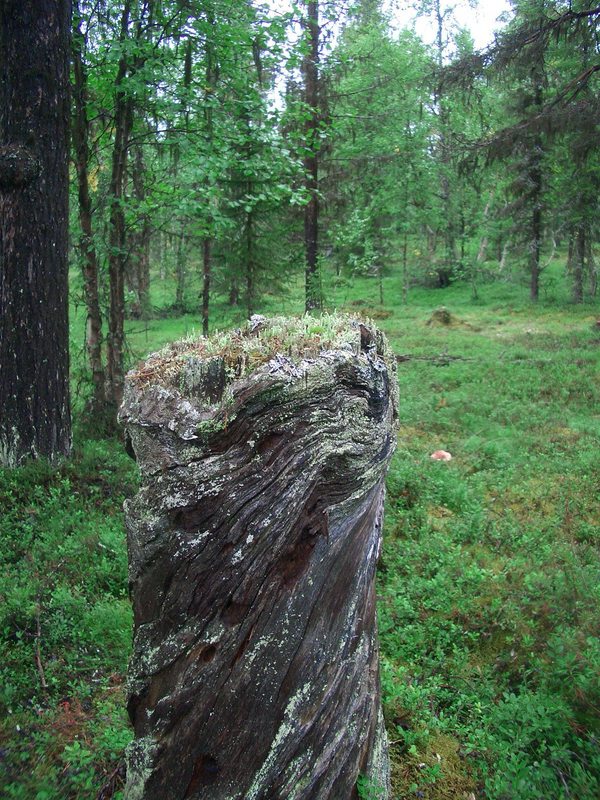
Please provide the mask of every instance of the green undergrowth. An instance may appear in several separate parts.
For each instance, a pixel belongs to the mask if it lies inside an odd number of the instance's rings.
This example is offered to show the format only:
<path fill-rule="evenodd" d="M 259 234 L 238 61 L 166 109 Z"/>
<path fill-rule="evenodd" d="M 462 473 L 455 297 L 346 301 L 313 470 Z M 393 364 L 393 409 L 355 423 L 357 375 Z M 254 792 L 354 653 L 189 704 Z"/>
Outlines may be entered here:
<path fill-rule="evenodd" d="M 600 515 L 597 502 L 600 486 L 600 384 L 600 340 L 591 309 L 560 308 L 551 304 L 525 309 L 447 304 L 458 324 L 431 326 L 428 310 L 411 308 L 412 323 L 384 320 L 397 352 L 414 355 L 399 365 L 402 423 L 398 448 L 389 473 L 384 549 L 380 566 L 379 605 L 385 710 L 392 747 L 396 798 L 489 798 L 493 800 L 593 800 L 600 796 Z M 430 454 L 441 447 L 453 455 L 451 462 L 431 461 Z M 439 354 L 456 357 L 444 363 Z"/>
<path fill-rule="evenodd" d="M 597 307 L 567 305 L 565 284 L 556 276 L 536 307 L 528 302 L 525 288 L 510 283 L 482 286 L 475 302 L 467 286 L 412 291 L 404 307 L 399 278 L 383 278 L 384 304 L 380 304 L 377 280 L 332 278 L 325 285 L 328 308 L 375 319 L 386 332 L 399 359 L 401 430 L 388 481 L 384 547 L 378 585 L 384 703 L 392 754 L 393 800 L 596 800 L 600 795 L 600 648 L 597 623 L 600 618 L 599 405 L 600 336 Z M 131 615 L 128 598 L 122 500 L 136 490 L 136 469 L 118 441 L 85 441 L 89 423 L 77 412 L 78 443 L 73 460 L 55 471 L 38 462 L 0 476 L 0 796 L 9 800 L 92 800 L 122 797 L 122 752 L 130 736 L 124 708 L 123 678 L 130 647 Z M 150 322 L 130 321 L 130 363 L 198 329 L 198 318 L 156 315 Z M 300 311 L 300 293 L 274 308 L 270 300 L 256 311 L 265 314 Z M 86 392 L 74 347 L 74 388 L 79 410 Z M 214 319 L 223 328 L 243 321 L 217 304 Z M 429 456 L 437 448 L 452 452 L 452 462 L 433 462 Z M 73 338 L 81 343 L 80 317 L 73 315 Z M 361 797 L 377 794 L 362 781 Z"/>
<path fill-rule="evenodd" d="M 14 471 L 0 471 L 0 720 L 0 797 L 23 800 L 63 800 L 96 797 L 101 786 L 113 776 L 115 787 L 119 782 L 118 763 L 130 735 L 124 711 L 123 676 L 130 648 L 132 619 L 127 590 L 127 563 L 121 506 L 124 496 L 135 490 L 136 468 L 117 442 L 84 442 L 71 461 L 55 471 L 43 463 L 33 463 Z"/>

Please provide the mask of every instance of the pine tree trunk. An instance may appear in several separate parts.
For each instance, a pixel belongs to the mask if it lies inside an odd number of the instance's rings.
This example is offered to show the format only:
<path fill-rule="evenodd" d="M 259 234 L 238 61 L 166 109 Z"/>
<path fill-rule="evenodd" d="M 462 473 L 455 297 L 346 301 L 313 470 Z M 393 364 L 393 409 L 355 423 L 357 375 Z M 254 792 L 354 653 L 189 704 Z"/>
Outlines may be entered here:
<path fill-rule="evenodd" d="M 585 227 L 583 224 L 579 224 L 576 229 L 572 265 L 572 275 L 573 279 L 572 294 L 573 303 L 583 303 L 584 295 L 584 278 L 585 266 L 586 244 Z"/>
<path fill-rule="evenodd" d="M 70 453 L 71 435 L 69 397 L 68 314 L 68 258 L 69 74 L 71 7 L 69 0 L 4 0 L 0 5 L 0 419 L 0 464 L 13 467 L 28 457 L 46 457 L 52 460 Z"/>
<path fill-rule="evenodd" d="M 402 301 L 403 305 L 407 305 L 408 301 L 409 282 L 408 265 L 408 229 L 405 227 L 403 235 L 402 254 Z"/>
<path fill-rule="evenodd" d="M 305 24 L 308 36 L 307 52 L 302 65 L 304 84 L 304 100 L 308 109 L 305 127 L 305 145 L 307 153 L 304 159 L 305 185 L 309 198 L 304 210 L 305 279 L 306 289 L 305 307 L 307 311 L 321 307 L 321 302 L 318 269 L 319 200 L 318 195 L 319 169 L 318 144 L 318 133 L 320 118 L 319 75 L 319 7 L 318 0 L 307 0 L 307 15 Z"/>
<path fill-rule="evenodd" d="M 588 236 L 586 240 L 586 258 L 588 267 L 589 285 L 590 296 L 595 299 L 597 292 L 597 288 L 598 274 L 596 262 L 594 256 L 592 240 L 591 236 Z"/>
<path fill-rule="evenodd" d="M 209 34 L 205 44 L 205 57 L 206 61 L 205 74 L 205 106 L 204 115 L 206 147 L 209 152 L 212 150 L 214 138 L 214 125 L 212 104 L 217 83 L 218 73 L 218 67 L 214 41 Z M 208 214 L 208 225 L 210 232 L 206 234 L 203 240 L 202 267 L 202 287 L 201 300 L 202 304 L 201 311 L 203 336 L 209 336 L 209 311 L 212 265 L 212 230 L 214 223 L 209 203 Z M 206 20 L 211 30 L 215 24 L 215 10 L 212 1 L 206 4 Z"/>
<path fill-rule="evenodd" d="M 209 335 L 209 312 L 210 294 L 211 272 L 212 240 L 207 237 L 203 240 L 202 267 L 202 328 L 204 337 Z"/>
<path fill-rule="evenodd" d="M 186 268 L 187 252 L 187 241 L 182 227 L 182 231 L 178 240 L 176 255 L 176 291 L 175 306 L 179 313 L 183 313 L 185 309 Z"/>
<path fill-rule="evenodd" d="M 85 301 L 87 310 L 86 347 L 92 378 L 92 394 L 90 411 L 93 416 L 104 414 L 106 401 L 105 388 L 106 376 L 102 360 L 102 323 L 99 298 L 98 265 L 97 254 L 93 239 L 93 218 L 92 205 L 89 189 L 89 122 L 87 114 L 87 75 L 82 53 L 82 34 L 78 17 L 74 29 L 73 54 L 73 79 L 74 111 L 72 128 L 75 169 L 77 177 L 79 219 L 81 231 L 79 246 L 81 251 Z"/>
<path fill-rule="evenodd" d="M 531 187 L 530 196 L 531 209 L 530 226 L 529 257 L 530 289 L 530 299 L 536 303 L 539 297 L 540 263 L 542 235 L 542 158 L 543 152 L 541 140 L 538 136 L 533 144 L 528 173 L 529 183 Z"/>
<path fill-rule="evenodd" d="M 385 472 L 395 445 L 397 416 L 396 360 L 379 331 L 342 319 L 338 333 L 314 346 L 314 334 L 289 335 L 284 357 L 279 351 L 281 331 L 306 324 L 277 319 L 277 336 L 268 336 L 269 320 L 234 334 L 222 357 L 201 358 L 193 344 L 186 353 L 178 344 L 164 362 L 150 360 L 138 374 L 130 374 L 120 415 L 129 433 L 142 475 L 141 491 L 126 507 L 135 632 L 128 682 L 130 714 L 136 737 L 128 752 L 126 800 L 357 800 L 356 779 L 362 772 L 378 789 L 377 798 L 389 798 L 387 747 L 380 702 L 374 578 L 380 544 Z M 247 364 L 243 339 L 252 339 L 257 364 Z"/>
<path fill-rule="evenodd" d="M 254 260 L 254 233 L 253 216 L 251 212 L 246 215 L 246 282 L 246 306 L 247 318 L 250 319 L 254 313 L 255 287 L 254 283 L 256 267 Z"/>
<path fill-rule="evenodd" d="M 123 85 L 128 75 L 128 55 L 124 52 L 120 59 L 115 84 L 116 95 L 115 112 L 115 135 L 113 147 L 110 190 L 109 253 L 109 275 L 110 297 L 107 357 L 108 399 L 116 411 L 122 399 L 124 374 L 125 273 L 127 260 L 125 218 L 123 203 L 130 134 L 133 121 L 133 104 L 131 98 L 125 94 Z M 128 32 L 131 0 L 127 0 L 122 11 L 120 40 L 123 44 L 128 39 Z"/>
<path fill-rule="evenodd" d="M 541 248 L 541 237 L 542 233 L 541 226 L 541 211 L 538 205 L 532 210 L 531 227 L 531 235 L 529 264 L 530 276 L 530 299 L 535 302 L 539 299 L 540 258 Z"/>
<path fill-rule="evenodd" d="M 139 225 L 139 230 L 135 233 L 133 251 L 131 259 L 135 270 L 135 288 L 140 318 L 145 320 L 150 318 L 151 314 L 150 295 L 150 244 L 152 229 L 150 218 L 146 212 L 142 210 Z M 135 197 L 141 207 L 146 202 L 145 165 L 142 144 L 137 144 L 135 148 L 135 166 L 132 172 L 132 177 Z"/>
<path fill-rule="evenodd" d="M 536 303 L 539 297 L 540 263 L 543 228 L 542 224 L 543 190 L 543 168 L 544 144 L 540 135 L 536 135 L 531 145 L 531 153 L 529 157 L 528 180 L 530 187 L 531 218 L 529 266 L 530 276 L 530 299 Z M 539 110 L 543 108 L 544 64 L 541 62 L 535 65 L 533 73 L 534 91 L 534 109 Z"/>

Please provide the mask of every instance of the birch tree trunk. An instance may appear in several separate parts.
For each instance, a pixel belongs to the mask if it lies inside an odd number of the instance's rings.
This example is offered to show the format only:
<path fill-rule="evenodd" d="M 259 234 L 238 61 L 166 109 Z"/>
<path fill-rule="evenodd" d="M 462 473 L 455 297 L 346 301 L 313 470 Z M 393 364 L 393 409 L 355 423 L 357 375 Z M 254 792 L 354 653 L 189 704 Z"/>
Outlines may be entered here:
<path fill-rule="evenodd" d="M 311 333 L 311 318 L 295 321 L 253 319 L 246 333 L 173 345 L 128 376 L 121 414 L 142 472 L 142 488 L 126 509 L 135 627 L 134 651 L 129 670 L 129 710 L 136 734 L 128 755 L 127 800 L 235 800 L 349 800 L 357 797 L 356 780 L 363 773 L 389 797 L 387 746 L 380 704 L 374 578 L 380 545 L 385 473 L 395 445 L 397 420 L 395 360 L 378 330 L 333 316 L 321 322 L 326 333 Z"/>

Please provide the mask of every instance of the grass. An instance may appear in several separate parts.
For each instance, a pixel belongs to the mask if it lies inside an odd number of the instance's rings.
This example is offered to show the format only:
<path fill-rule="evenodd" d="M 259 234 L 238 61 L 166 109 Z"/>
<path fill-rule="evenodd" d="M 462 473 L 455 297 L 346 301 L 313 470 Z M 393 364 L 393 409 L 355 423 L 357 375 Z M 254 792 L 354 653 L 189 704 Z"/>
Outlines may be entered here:
<path fill-rule="evenodd" d="M 508 283 L 481 286 L 477 302 L 461 284 L 442 290 L 414 289 L 405 308 L 398 278 L 384 278 L 384 306 L 374 279 L 327 281 L 329 307 L 376 318 L 403 359 L 399 365 L 402 426 L 388 481 L 384 546 L 378 585 L 384 702 L 392 755 L 394 799 L 595 800 L 600 794 L 600 557 L 599 466 L 600 424 L 600 332 L 596 327 L 597 307 L 569 305 L 562 276 L 555 271 L 538 306 L 529 304 L 525 287 Z M 74 459 L 57 471 L 36 463 L 0 477 L 0 796 L 16 800 L 82 800 L 122 796 L 121 753 L 130 736 L 124 712 L 123 677 L 129 650 L 131 616 L 127 597 L 125 541 L 121 508 L 123 498 L 136 490 L 135 468 L 116 441 L 87 441 L 81 432 Z M 189 316 L 130 323 L 131 361 L 197 330 L 198 319 Z M 242 313 L 216 305 L 219 328 L 241 323 Z M 452 325 L 427 324 L 441 305 L 450 310 Z M 81 339 L 82 311 L 73 315 L 74 354 Z M 432 462 L 429 454 L 440 447 L 453 453 L 452 462 Z M 281 301 L 268 297 L 260 313 L 281 313 Z M 166 305 L 172 286 L 159 284 L 155 305 Z M 285 311 L 301 311 L 299 290 L 285 300 Z"/>

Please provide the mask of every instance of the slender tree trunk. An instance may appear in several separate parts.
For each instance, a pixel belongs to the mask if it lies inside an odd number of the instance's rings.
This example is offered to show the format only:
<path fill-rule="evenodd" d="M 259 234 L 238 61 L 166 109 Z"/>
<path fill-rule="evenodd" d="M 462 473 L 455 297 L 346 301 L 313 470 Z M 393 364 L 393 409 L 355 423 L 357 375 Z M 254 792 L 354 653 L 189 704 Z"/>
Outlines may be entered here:
<path fill-rule="evenodd" d="M 185 234 L 185 220 L 183 216 L 180 220 L 181 233 L 178 240 L 176 259 L 176 278 L 177 280 L 175 305 L 181 314 L 185 309 L 185 297 L 188 243 Z M 192 79 L 193 55 L 192 40 L 188 39 L 185 48 L 183 94 L 181 101 L 180 123 L 187 135 L 189 128 L 189 116 L 190 90 Z M 176 172 L 179 153 L 176 149 L 173 161 L 173 172 Z M 165 260 L 161 258 L 161 272 Z"/>
<path fill-rule="evenodd" d="M 159 241 L 159 250 L 161 254 L 160 260 L 159 273 L 159 277 L 161 281 L 165 281 L 167 276 L 167 272 L 166 268 L 168 252 L 168 244 L 169 244 L 167 236 L 163 235 Z"/>
<path fill-rule="evenodd" d="M 307 311 L 320 307 L 321 303 L 318 268 L 319 199 L 318 194 L 319 167 L 318 146 L 318 134 L 320 118 L 319 79 L 319 7 L 318 0 L 306 0 L 307 14 L 305 25 L 307 32 L 307 52 L 302 65 L 304 84 L 304 98 L 307 108 L 307 119 L 305 125 L 305 144 L 307 153 L 304 159 L 305 185 L 310 199 L 304 210 L 304 226 L 306 299 L 305 306 Z"/>
<path fill-rule="evenodd" d="M 449 285 L 456 263 L 456 234 L 455 211 L 449 177 L 452 169 L 452 157 L 450 141 L 450 111 L 443 95 L 443 90 L 440 84 L 436 90 L 435 103 L 438 115 L 440 172 L 440 194 L 442 203 L 443 223 L 443 236 L 445 252 L 443 266 L 438 269 L 438 282 L 441 287 Z M 444 14 L 440 0 L 435 0 L 434 9 L 436 24 L 436 58 L 439 75 L 442 71 L 444 50 Z"/>
<path fill-rule="evenodd" d="M 597 267 L 594 256 L 592 241 L 589 235 L 586 240 L 586 256 L 588 268 L 589 282 L 589 288 L 591 297 L 595 298 L 597 293 L 597 280 L 598 278 Z"/>
<path fill-rule="evenodd" d="M 505 272 L 509 248 L 509 245 L 506 241 L 502 247 L 500 256 L 498 269 L 501 275 Z"/>
<path fill-rule="evenodd" d="M 106 400 L 105 389 L 106 376 L 102 359 L 102 323 L 99 298 L 98 263 L 97 254 L 93 240 L 93 218 L 92 203 L 89 190 L 89 122 L 87 114 L 87 78 L 82 49 L 83 35 L 81 29 L 79 16 L 77 16 L 74 28 L 73 47 L 73 86 L 74 112 L 72 128 L 74 151 L 74 161 L 77 178 L 79 219 L 81 231 L 79 246 L 81 251 L 85 301 L 87 310 L 86 347 L 92 378 L 93 388 L 90 411 L 95 416 L 104 412 Z"/>
<path fill-rule="evenodd" d="M 569 277 L 572 273 L 573 268 L 574 248 L 575 237 L 572 227 L 569 233 L 568 249 L 566 267 L 566 272 Z"/>
<path fill-rule="evenodd" d="M 202 275 L 203 279 L 202 288 L 202 328 L 204 337 L 209 335 L 209 310 L 210 294 L 211 272 L 212 241 L 209 237 L 205 237 L 203 241 L 203 271 Z"/>
<path fill-rule="evenodd" d="M 185 235 L 182 232 L 178 240 L 176 259 L 176 293 L 175 306 L 180 313 L 184 313 L 185 305 L 186 267 L 187 253 L 187 243 Z"/>
<path fill-rule="evenodd" d="M 71 0 L 4 0 L 0 5 L 0 418 L 0 464 L 12 467 L 29 457 L 46 457 L 52 460 L 69 454 L 71 447 L 71 428 L 69 398 L 68 314 L 68 174 L 69 152 L 69 65 L 71 17 Z"/>
<path fill-rule="evenodd" d="M 574 303 L 583 303 L 584 295 L 584 280 L 585 264 L 586 246 L 585 225 L 580 223 L 577 227 L 575 235 L 575 242 L 573 258 L 573 277 L 572 298 Z"/>
<path fill-rule="evenodd" d="M 530 288 L 530 299 L 536 303 L 539 297 L 540 262 L 542 235 L 542 159 L 543 153 L 541 139 L 537 136 L 533 148 L 529 170 L 529 182 L 532 188 L 530 195 L 531 206 L 529 256 Z"/>
<path fill-rule="evenodd" d="M 528 177 L 531 188 L 530 196 L 531 208 L 531 226 L 529 264 L 530 274 L 530 299 L 536 303 L 539 297 L 540 261 L 543 226 L 542 212 L 543 204 L 543 167 L 544 145 L 540 135 L 536 135 L 532 143 L 529 164 Z M 533 79 L 533 88 L 534 92 L 533 109 L 538 113 L 543 107 L 543 90 L 545 70 L 543 60 L 534 66 Z"/>
<path fill-rule="evenodd" d="M 255 277 L 256 265 L 254 261 L 254 234 L 253 215 L 251 211 L 246 217 L 246 300 L 247 316 L 249 320 L 254 313 L 255 289 L 254 281 Z"/>
<path fill-rule="evenodd" d="M 481 239 L 476 261 L 479 264 L 483 264 L 486 258 L 489 241 L 487 235 L 484 235 Z"/>
<path fill-rule="evenodd" d="M 407 256 L 408 250 L 408 232 L 405 226 L 403 237 L 402 258 L 402 301 L 404 305 L 407 305 L 408 301 L 409 277 L 408 279 L 408 260 Z"/>
<path fill-rule="evenodd" d="M 205 74 L 206 87 L 205 98 L 205 136 L 207 151 L 211 152 L 214 145 L 214 132 L 212 102 L 217 81 L 217 64 L 214 44 L 209 34 L 205 46 L 206 67 Z M 211 234 L 207 233 L 203 240 L 202 277 L 202 328 L 204 337 L 209 335 L 209 315 L 210 293 L 212 266 L 212 250 L 213 238 Z M 206 18 L 211 30 L 215 22 L 214 10 L 211 2 L 207 3 Z M 209 228 L 213 228 L 212 209 L 208 208 Z"/>
<path fill-rule="evenodd" d="M 109 226 L 109 274 L 110 296 L 108 344 L 107 351 L 108 383 L 108 400 L 115 409 L 119 406 L 122 398 L 124 374 L 124 340 L 125 294 L 124 290 L 125 270 L 127 261 L 125 219 L 123 204 L 130 133 L 133 121 L 133 104 L 131 98 L 125 93 L 123 85 L 127 77 L 129 64 L 127 55 L 124 51 L 120 59 L 115 84 L 116 93 L 115 116 L 115 136 L 113 148 L 110 193 L 111 200 Z M 122 44 L 127 40 L 130 17 L 131 0 L 126 0 L 122 13 L 120 40 Z"/>
<path fill-rule="evenodd" d="M 140 319 L 149 319 L 151 314 L 150 299 L 150 243 L 152 230 L 150 218 L 146 212 L 141 212 L 140 227 L 135 236 L 135 249 L 133 256 L 135 271 L 135 283 Z M 132 173 L 134 192 L 137 201 L 142 207 L 146 200 L 145 167 L 142 144 L 137 144 L 135 148 L 135 168 Z"/>
<path fill-rule="evenodd" d="M 237 280 L 234 275 L 231 280 L 230 288 L 229 293 L 229 306 L 237 306 L 239 303 L 239 289 L 238 285 Z"/>
<path fill-rule="evenodd" d="M 540 259 L 541 246 L 542 218 L 540 206 L 535 206 L 532 212 L 531 225 L 531 229 L 532 239 L 530 243 L 530 256 L 529 260 L 530 270 L 530 299 L 536 303 L 539 297 Z"/>

